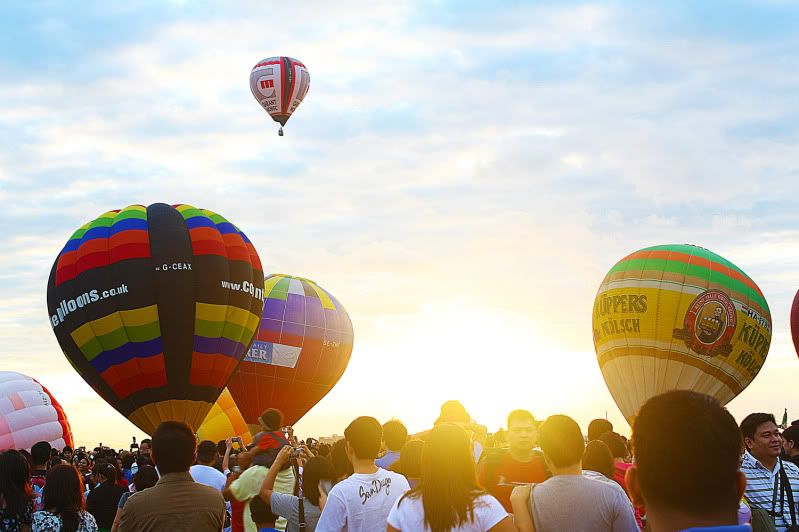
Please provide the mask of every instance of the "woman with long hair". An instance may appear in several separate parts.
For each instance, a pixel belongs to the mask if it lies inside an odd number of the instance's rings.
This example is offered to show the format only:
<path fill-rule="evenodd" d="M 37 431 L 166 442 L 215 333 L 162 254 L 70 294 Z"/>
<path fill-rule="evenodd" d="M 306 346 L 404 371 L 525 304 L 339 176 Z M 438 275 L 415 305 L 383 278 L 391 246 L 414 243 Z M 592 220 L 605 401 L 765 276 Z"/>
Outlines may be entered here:
<path fill-rule="evenodd" d="M 111 528 L 111 532 L 116 532 L 118 529 L 122 511 L 127 501 L 134 493 L 142 491 L 151 487 L 155 486 L 159 479 L 158 473 L 155 467 L 147 465 L 141 467 L 132 478 L 132 485 L 133 491 L 127 491 L 123 493 L 119 501 L 116 515 L 113 524 Z"/>
<path fill-rule="evenodd" d="M 466 531 L 516 532 L 511 518 L 498 500 L 481 489 L 478 484 L 474 459 L 469 438 L 464 429 L 454 423 L 440 423 L 428 433 L 422 454 L 421 480 L 418 486 L 399 498 L 389 514 L 387 531 L 392 532 L 428 531 L 432 532 Z"/>
<path fill-rule="evenodd" d="M 30 480 L 31 476 L 29 464 L 26 458 L 16 450 L 9 450 L 0 454 L 0 530 L 7 532 L 20 532 L 29 530 L 32 521 L 33 507 L 33 498 Z"/>
<path fill-rule="evenodd" d="M 87 510 L 95 517 L 98 527 L 101 532 L 110 532 L 112 526 L 115 518 L 119 502 L 125 490 L 117 484 L 117 470 L 113 463 L 99 462 L 95 464 L 94 470 L 95 478 L 97 483 L 95 487 L 89 494 L 86 500 Z"/>
<path fill-rule="evenodd" d="M 85 510 L 83 491 L 83 484 L 80 474 L 73 466 L 63 465 L 57 465 L 48 471 L 45 487 L 43 493 L 43 504 L 44 510 L 36 512 L 33 517 L 32 532 L 97 532 L 98 528 L 93 516 Z"/>

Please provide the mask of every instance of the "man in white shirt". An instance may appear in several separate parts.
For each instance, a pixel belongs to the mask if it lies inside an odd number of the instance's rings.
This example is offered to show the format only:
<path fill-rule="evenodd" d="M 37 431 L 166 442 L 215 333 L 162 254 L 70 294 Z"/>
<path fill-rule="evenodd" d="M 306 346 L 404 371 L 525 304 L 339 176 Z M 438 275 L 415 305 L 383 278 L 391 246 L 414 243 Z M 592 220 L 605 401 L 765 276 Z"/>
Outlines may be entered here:
<path fill-rule="evenodd" d="M 226 476 L 214 467 L 217 451 L 217 447 L 214 442 L 206 440 L 200 443 L 197 452 L 197 464 L 190 467 L 190 473 L 195 482 L 223 491 L 226 483 Z"/>
<path fill-rule="evenodd" d="M 380 450 L 382 441 L 382 427 L 375 418 L 363 416 L 354 420 L 345 431 L 345 450 L 354 470 L 354 474 L 335 485 L 328 495 L 327 500 L 316 528 L 317 532 L 364 531 L 385 530 L 389 513 L 396 500 L 410 488 L 406 478 L 399 474 L 381 469 L 375 465 L 375 460 Z"/>

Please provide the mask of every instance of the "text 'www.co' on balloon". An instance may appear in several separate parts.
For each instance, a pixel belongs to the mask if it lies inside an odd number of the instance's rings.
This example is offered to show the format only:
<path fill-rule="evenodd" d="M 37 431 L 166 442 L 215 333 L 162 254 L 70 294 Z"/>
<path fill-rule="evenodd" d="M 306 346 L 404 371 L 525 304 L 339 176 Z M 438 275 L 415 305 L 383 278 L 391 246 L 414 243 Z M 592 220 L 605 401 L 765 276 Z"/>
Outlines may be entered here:
<path fill-rule="evenodd" d="M 120 210 L 109 211 L 75 231 L 54 262 L 48 284 L 47 304 L 50 321 L 60 346 L 73 367 L 99 395 L 142 430 L 150 435 L 163 420 L 185 421 L 196 431 L 249 347 L 259 323 L 263 306 L 263 274 L 259 257 L 245 234 L 218 213 L 185 205 L 154 204 L 149 206 L 133 205 Z"/>

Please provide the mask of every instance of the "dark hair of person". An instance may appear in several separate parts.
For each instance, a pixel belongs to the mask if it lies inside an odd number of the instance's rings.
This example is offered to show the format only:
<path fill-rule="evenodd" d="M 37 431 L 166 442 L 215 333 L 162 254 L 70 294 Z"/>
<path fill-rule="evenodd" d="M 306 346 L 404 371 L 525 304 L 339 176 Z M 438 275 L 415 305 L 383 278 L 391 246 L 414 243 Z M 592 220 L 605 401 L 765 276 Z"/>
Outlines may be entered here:
<path fill-rule="evenodd" d="M 612 452 L 606 443 L 601 440 L 592 440 L 587 444 L 585 450 L 582 461 L 582 469 L 587 470 L 594 471 L 602 474 L 609 479 L 613 479 L 615 470 Z"/>
<path fill-rule="evenodd" d="M 68 446 L 65 446 L 62 450 L 62 455 L 65 455 L 66 453 L 73 452 L 73 451 L 72 447 Z"/>
<path fill-rule="evenodd" d="M 318 447 L 318 456 L 329 458 L 331 450 L 331 446 L 328 444 L 324 443 L 320 443 Z"/>
<path fill-rule="evenodd" d="M 360 459 L 375 459 L 379 453 L 382 441 L 382 428 L 379 422 L 375 418 L 367 416 L 361 416 L 352 421 L 344 431 L 345 439 L 356 456 Z"/>
<path fill-rule="evenodd" d="M 128 454 L 125 454 L 121 461 L 122 461 L 122 468 L 127 469 L 131 469 L 132 466 L 135 461 L 135 457 L 130 453 L 126 453 Z"/>
<path fill-rule="evenodd" d="M 227 450 L 227 445 L 226 440 L 220 440 L 216 445 L 216 450 L 219 456 L 224 456 Z"/>
<path fill-rule="evenodd" d="M 584 453 L 585 443 L 578 424 L 570 417 L 563 415 L 552 415 L 539 427 L 539 444 L 544 454 L 552 464 L 558 467 L 565 467 L 579 463 Z"/>
<path fill-rule="evenodd" d="M 187 472 L 195 460 L 196 440 L 191 428 L 183 422 L 165 421 L 160 424 L 153 435 L 152 454 L 159 471 L 163 475 L 175 472 Z"/>
<path fill-rule="evenodd" d="M 383 437 L 387 448 L 391 451 L 400 451 L 407 440 L 408 433 L 406 428 L 402 422 L 398 420 L 392 419 L 382 425 Z"/>
<path fill-rule="evenodd" d="M 776 420 L 773 414 L 763 413 L 752 413 L 745 417 L 740 424 L 740 430 L 744 438 L 754 438 L 758 427 L 763 424 L 769 422 L 776 424 Z"/>
<path fill-rule="evenodd" d="M 141 440 L 140 445 L 142 444 L 146 444 L 150 446 L 152 446 L 152 441 L 150 438 L 146 438 Z"/>
<path fill-rule="evenodd" d="M 271 431 L 276 431 L 282 428 L 283 422 L 283 414 L 280 410 L 273 408 L 269 408 L 263 412 L 259 418 L 259 422 L 266 428 Z"/>
<path fill-rule="evenodd" d="M 440 423 L 431 430 L 424 444 L 422 455 L 422 473 L 419 485 L 405 494 L 400 500 L 399 506 L 406 497 L 421 498 L 424 511 L 424 523 L 432 532 L 446 532 L 463 524 L 473 521 L 475 501 L 483 492 L 478 485 L 474 460 L 469 439 L 464 429 L 453 423 Z"/>
<path fill-rule="evenodd" d="M 159 479 L 158 473 L 155 467 L 151 466 L 143 466 L 138 469 L 137 473 L 133 476 L 132 480 L 137 492 L 155 486 Z"/>
<path fill-rule="evenodd" d="M 302 477 L 302 489 L 304 497 L 314 505 L 319 507 L 319 500 L 320 496 L 319 489 L 319 482 L 322 480 L 327 480 L 335 484 L 337 479 L 336 471 L 331 462 L 326 458 L 320 456 L 316 456 L 309 459 L 304 465 Z"/>
<path fill-rule="evenodd" d="M 510 412 L 507 418 L 507 428 L 510 429 L 511 423 L 516 420 L 525 420 L 529 421 L 534 424 L 536 423 L 535 418 L 532 413 L 526 410 L 521 409 L 517 409 Z"/>
<path fill-rule="evenodd" d="M 50 458 L 51 446 L 48 442 L 42 441 L 33 445 L 31 449 L 31 453 L 32 461 L 34 466 L 46 466 Z"/>
<path fill-rule="evenodd" d="M 197 448 L 197 461 L 203 463 L 207 463 L 212 462 L 216 459 L 217 455 L 217 447 L 215 443 L 209 440 L 205 440 L 200 443 Z"/>
<path fill-rule="evenodd" d="M 100 475 L 106 479 L 101 483 L 108 484 L 112 484 L 116 483 L 117 479 L 117 472 L 116 468 L 113 464 L 103 461 L 99 461 L 94 465 L 93 471 L 95 475 Z"/>
<path fill-rule="evenodd" d="M 47 511 L 59 515 L 63 521 L 62 532 L 76 532 L 80 523 L 80 513 L 84 508 L 84 488 L 82 479 L 78 471 L 73 466 L 65 465 L 57 465 L 48 472 L 43 493 L 43 508 Z"/>
<path fill-rule="evenodd" d="M 25 458 L 28 463 L 30 470 L 34 469 L 33 468 L 33 463 L 31 453 L 24 449 L 21 449 L 17 451 Z"/>
<path fill-rule="evenodd" d="M 612 432 L 606 432 L 600 436 L 599 440 L 605 443 L 611 451 L 613 458 L 627 458 L 627 447 L 623 439 L 618 433 Z"/>
<path fill-rule="evenodd" d="M 420 439 L 416 438 L 408 441 L 400 452 L 400 457 L 398 461 L 398 466 L 399 472 L 407 478 L 421 478 L 422 474 L 422 457 L 424 446 L 424 441 Z"/>
<path fill-rule="evenodd" d="M 354 471 L 353 467 L 346 454 L 345 447 L 345 439 L 339 439 L 331 447 L 330 459 L 336 471 L 337 478 L 353 475 Z"/>
<path fill-rule="evenodd" d="M 31 476 L 30 466 L 27 460 L 18 450 L 8 450 L 0 454 L 0 495 L 5 503 L 5 515 L 22 515 L 32 497 L 32 490 L 30 482 Z"/>
<path fill-rule="evenodd" d="M 734 514 L 738 505 L 737 483 L 739 463 L 743 448 L 741 435 L 734 418 L 715 398 L 687 390 L 675 390 L 649 399 L 641 408 L 634 422 L 632 435 L 633 449 L 641 492 L 647 504 L 691 515 L 714 515 L 725 508 Z"/>
<path fill-rule="evenodd" d="M 588 441 L 598 440 L 604 433 L 613 431 L 613 426 L 611 422 L 605 419 L 600 418 L 592 420 L 589 424 L 587 433 Z"/>
<path fill-rule="evenodd" d="M 792 425 L 785 429 L 782 433 L 783 439 L 787 441 L 792 441 L 794 444 L 794 448 L 799 448 L 799 425 Z"/>
<path fill-rule="evenodd" d="M 257 496 L 250 500 L 250 511 L 253 522 L 258 526 L 263 523 L 274 524 L 278 518 L 260 497 Z"/>

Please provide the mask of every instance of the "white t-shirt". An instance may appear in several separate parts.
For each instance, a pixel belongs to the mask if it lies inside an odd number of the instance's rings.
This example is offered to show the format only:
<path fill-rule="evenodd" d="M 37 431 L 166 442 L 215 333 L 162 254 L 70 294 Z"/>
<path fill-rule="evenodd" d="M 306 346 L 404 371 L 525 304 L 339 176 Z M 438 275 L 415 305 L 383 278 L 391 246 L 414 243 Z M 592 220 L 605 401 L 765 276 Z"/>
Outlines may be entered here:
<path fill-rule="evenodd" d="M 509 515 L 496 498 L 488 494 L 483 494 L 474 500 L 474 520 L 463 524 L 451 530 L 461 532 L 485 532 L 495 526 Z M 388 522 L 393 528 L 405 532 L 410 532 L 426 530 L 431 530 L 424 524 L 424 509 L 421 497 L 405 497 L 396 501 L 388 517 Z"/>
<path fill-rule="evenodd" d="M 195 482 L 211 487 L 220 491 L 224 490 L 225 485 L 227 480 L 225 475 L 213 467 L 198 464 L 191 466 L 190 473 Z"/>
<path fill-rule="evenodd" d="M 378 468 L 374 474 L 354 474 L 334 486 L 328 495 L 327 501 L 316 528 L 316 532 L 336 532 L 342 530 L 372 532 L 378 530 L 385 530 L 389 512 L 397 499 L 410 489 L 407 479 L 399 474 Z"/>

